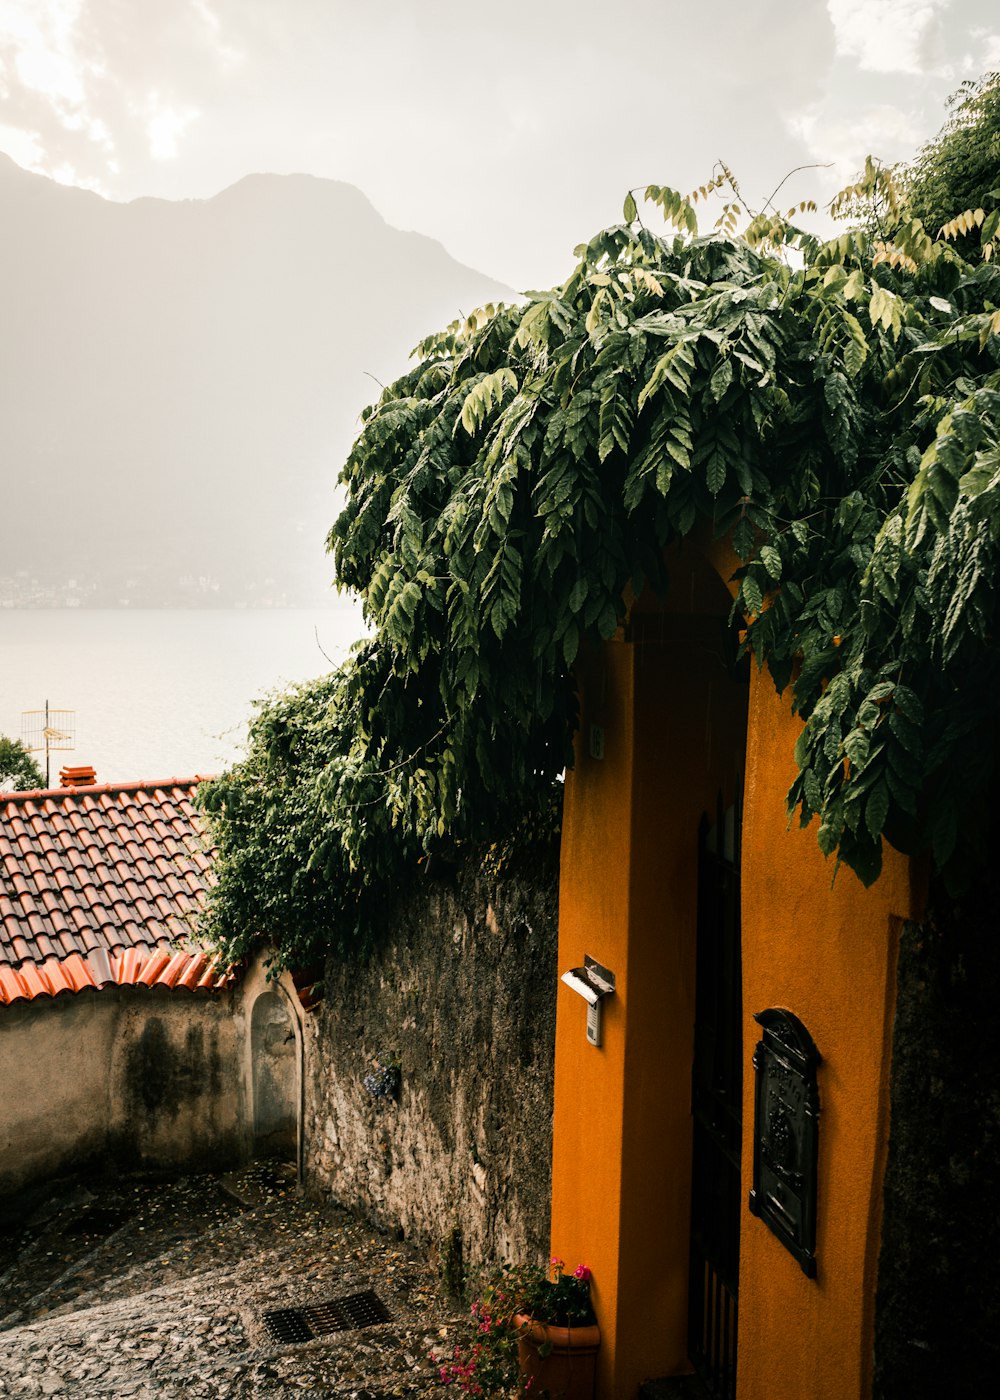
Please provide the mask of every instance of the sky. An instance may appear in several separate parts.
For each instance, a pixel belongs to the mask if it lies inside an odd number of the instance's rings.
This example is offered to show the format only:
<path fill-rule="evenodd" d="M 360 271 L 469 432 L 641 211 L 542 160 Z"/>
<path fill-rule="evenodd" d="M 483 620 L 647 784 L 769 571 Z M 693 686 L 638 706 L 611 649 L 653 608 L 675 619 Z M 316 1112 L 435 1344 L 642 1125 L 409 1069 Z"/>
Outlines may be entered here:
<path fill-rule="evenodd" d="M 302 172 L 360 186 L 390 224 L 437 237 L 455 257 L 521 290 L 550 285 L 569 275 L 573 246 L 620 217 L 625 190 L 653 182 L 687 191 L 706 181 L 720 158 L 736 173 L 748 204 L 757 208 L 795 166 L 823 166 L 789 176 L 778 202 L 828 198 L 859 171 L 868 151 L 890 163 L 910 156 L 943 124 L 945 98 L 962 82 L 1000 65 L 1000 7 L 995 0 L 643 0 L 619 7 L 587 0 L 419 0 L 342 3 L 338 0 L 0 0 L 0 149 L 27 168 L 123 201 L 146 195 L 206 199 L 250 172 Z"/>

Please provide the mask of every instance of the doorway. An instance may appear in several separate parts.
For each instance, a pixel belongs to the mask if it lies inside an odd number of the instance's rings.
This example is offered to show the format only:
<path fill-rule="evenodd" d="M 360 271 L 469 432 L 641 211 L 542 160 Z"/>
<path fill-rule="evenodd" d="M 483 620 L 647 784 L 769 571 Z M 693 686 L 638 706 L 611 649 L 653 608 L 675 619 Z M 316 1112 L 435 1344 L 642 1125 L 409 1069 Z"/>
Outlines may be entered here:
<path fill-rule="evenodd" d="M 735 783 L 735 796 L 728 806 L 720 790 L 713 818 L 704 815 L 699 828 L 695 1031 L 692 1082 L 692 1191 L 688 1342 L 690 1359 L 714 1400 L 735 1400 L 737 1346 L 741 1184 L 742 1094 L 742 1005 L 740 891 L 741 784 Z"/>

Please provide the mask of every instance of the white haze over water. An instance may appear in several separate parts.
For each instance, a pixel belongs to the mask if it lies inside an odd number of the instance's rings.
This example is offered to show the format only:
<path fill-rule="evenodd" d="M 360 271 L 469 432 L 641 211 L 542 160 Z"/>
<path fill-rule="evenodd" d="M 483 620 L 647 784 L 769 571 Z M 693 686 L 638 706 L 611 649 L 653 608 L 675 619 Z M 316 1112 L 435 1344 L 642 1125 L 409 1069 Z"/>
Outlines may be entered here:
<path fill-rule="evenodd" d="M 338 663 L 364 631 L 359 603 L 346 597 L 324 610 L 0 610 L 0 733 L 21 737 L 21 710 L 42 708 L 47 698 L 53 708 L 76 710 L 76 750 L 51 754 L 51 780 L 56 787 L 60 766 L 90 764 L 96 769 L 98 783 L 215 774 L 241 755 L 255 698 L 272 689 L 321 675 L 332 669 L 326 655 Z"/>

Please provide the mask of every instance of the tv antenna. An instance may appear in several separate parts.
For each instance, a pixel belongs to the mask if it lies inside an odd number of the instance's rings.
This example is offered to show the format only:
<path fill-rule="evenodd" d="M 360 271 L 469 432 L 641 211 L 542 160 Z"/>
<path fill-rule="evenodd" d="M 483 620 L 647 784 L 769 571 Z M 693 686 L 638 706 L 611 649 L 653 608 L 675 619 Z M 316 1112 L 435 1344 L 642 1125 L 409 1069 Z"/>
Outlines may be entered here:
<path fill-rule="evenodd" d="M 51 708 L 47 699 L 43 710 L 22 711 L 22 742 L 31 754 L 45 752 L 46 788 L 51 787 L 50 763 L 50 753 L 56 751 L 70 751 L 76 747 L 76 716 L 74 710 Z"/>

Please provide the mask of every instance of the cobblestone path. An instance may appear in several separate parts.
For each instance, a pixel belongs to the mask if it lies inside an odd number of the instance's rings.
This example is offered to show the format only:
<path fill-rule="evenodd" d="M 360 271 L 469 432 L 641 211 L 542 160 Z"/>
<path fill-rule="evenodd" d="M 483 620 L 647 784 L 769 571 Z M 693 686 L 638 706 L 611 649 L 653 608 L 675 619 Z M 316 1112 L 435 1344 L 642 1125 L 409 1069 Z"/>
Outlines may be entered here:
<path fill-rule="evenodd" d="M 168 1184 L 134 1179 L 98 1189 L 65 1188 L 42 1205 L 14 1236 L 0 1243 L 0 1397 L 120 1397 L 124 1400 L 183 1400 L 187 1397 L 315 1396 L 359 1400 L 442 1396 L 430 1353 L 451 1352 L 463 1320 L 442 1297 L 434 1271 L 421 1256 L 334 1208 L 322 1210 L 300 1198 L 287 1174 L 259 1165 L 237 1175 L 188 1177 Z M 277 1345 L 261 1319 L 265 1311 L 313 1304 L 369 1290 L 376 1292 L 392 1320 L 291 1345 Z"/>

